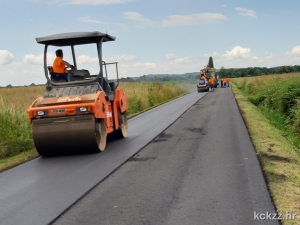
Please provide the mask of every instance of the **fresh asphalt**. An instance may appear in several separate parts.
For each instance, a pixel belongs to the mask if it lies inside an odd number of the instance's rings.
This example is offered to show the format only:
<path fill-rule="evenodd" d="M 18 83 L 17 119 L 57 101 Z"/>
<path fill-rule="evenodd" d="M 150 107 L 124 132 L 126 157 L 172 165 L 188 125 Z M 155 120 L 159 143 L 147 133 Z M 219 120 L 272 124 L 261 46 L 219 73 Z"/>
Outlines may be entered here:
<path fill-rule="evenodd" d="M 208 225 L 212 224 L 216 225 L 281 224 L 276 220 L 254 220 L 255 214 L 276 212 L 272 202 L 258 161 L 248 133 L 235 101 L 231 88 L 217 88 L 214 92 L 210 92 L 194 104 L 171 125 L 133 157 L 95 187 L 55 221 L 55 225 L 66 224 L 137 225 L 143 224 L 156 225 L 192 225 L 199 224 Z M 152 124 L 152 120 L 146 120 L 145 124 Z M 82 177 L 78 176 L 78 180 L 86 182 Z M 201 95 L 193 92 L 190 96 Z M 161 115 L 169 112 L 164 110 Z"/>
<path fill-rule="evenodd" d="M 1 173 L 0 174 L 0 225 L 38 225 L 49 224 L 106 177 L 108 176 L 146 145 L 175 121 L 189 108 L 205 95 L 205 93 L 200 93 L 194 92 L 155 108 L 144 113 L 129 120 L 128 137 L 122 140 L 114 141 L 109 142 L 105 151 L 98 154 L 77 155 L 60 157 L 46 158 L 41 157 Z"/>

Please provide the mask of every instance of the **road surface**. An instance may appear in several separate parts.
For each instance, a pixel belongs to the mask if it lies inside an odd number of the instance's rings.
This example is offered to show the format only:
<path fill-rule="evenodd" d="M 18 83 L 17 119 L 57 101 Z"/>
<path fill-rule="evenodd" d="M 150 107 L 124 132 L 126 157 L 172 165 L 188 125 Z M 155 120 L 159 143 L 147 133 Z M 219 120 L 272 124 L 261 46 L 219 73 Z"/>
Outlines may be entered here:
<path fill-rule="evenodd" d="M 146 112 L 129 120 L 128 138 L 108 143 L 105 151 L 98 154 L 81 155 L 49 158 L 43 158 L 41 157 L 1 173 L 0 174 L 0 225 L 39 225 L 48 224 L 56 218 L 90 190 L 151 141 L 171 124 L 190 107 L 206 94 L 194 92 L 160 106 Z"/>
<path fill-rule="evenodd" d="M 147 224 L 172 225 L 189 225 L 202 224 L 206 225 L 259 224 L 280 224 L 275 220 L 253 220 L 260 213 L 272 213 L 276 212 L 273 205 L 252 144 L 242 118 L 237 107 L 231 88 L 218 88 L 206 95 L 190 108 L 174 123 L 163 132 L 153 141 L 146 146 L 136 155 L 124 164 L 70 208 L 53 223 L 57 225 L 69 224 L 134 225 Z M 147 123 L 151 123 L 150 119 Z"/>

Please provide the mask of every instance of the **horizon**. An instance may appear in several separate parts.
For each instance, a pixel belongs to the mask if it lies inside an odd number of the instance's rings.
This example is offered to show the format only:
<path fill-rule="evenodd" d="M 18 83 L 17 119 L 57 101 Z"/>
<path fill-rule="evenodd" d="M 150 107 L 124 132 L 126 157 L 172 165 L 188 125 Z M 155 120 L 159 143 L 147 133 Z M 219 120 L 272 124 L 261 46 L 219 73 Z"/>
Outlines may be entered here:
<path fill-rule="evenodd" d="M 200 72 L 198 71 L 194 72 L 190 72 L 175 74 L 148 74 L 137 76 L 131 76 L 130 78 L 136 78 L 136 79 L 140 78 L 144 76 L 163 76 L 161 75 L 168 76 L 178 76 L 188 74 L 195 74 Z M 43 86 L 47 84 L 45 83 L 41 84 L 42 83 L 32 83 L 25 85 L 27 84 L 15 85 L 9 84 L 2 86 L 0 84 L 0 88 L 5 88 L 9 86 L 10 87 L 20 87 L 37 86 Z M 226 70 L 236 70 L 252 68 L 265 68 L 270 69 L 275 68 L 279 68 L 287 66 L 288 65 L 282 65 L 284 66 L 266 67 L 254 67 L 236 68 L 223 68 Z M 215 70 L 220 72 L 221 69 L 217 69 Z M 299 66 L 300 68 L 300 65 L 292 65 L 295 66 Z M 129 77 L 121 77 L 123 78 L 127 78 Z M 115 80 L 116 78 L 112 79 L 110 80 Z M 264 75 L 266 74 L 261 74 Z M 299 71 L 298 73 L 300 73 Z M 268 73 L 267 75 L 269 75 Z M 121 79 L 120 77 L 119 79 Z M 46 80 L 44 81 L 46 82 Z"/>

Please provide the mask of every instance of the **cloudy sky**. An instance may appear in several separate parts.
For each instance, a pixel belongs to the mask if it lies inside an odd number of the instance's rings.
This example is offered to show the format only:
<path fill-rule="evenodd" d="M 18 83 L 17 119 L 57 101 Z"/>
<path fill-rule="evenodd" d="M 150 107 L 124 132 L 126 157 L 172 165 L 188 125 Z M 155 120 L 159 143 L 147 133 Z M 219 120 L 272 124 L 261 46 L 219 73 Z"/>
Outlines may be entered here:
<path fill-rule="evenodd" d="M 97 0 L 0 0 L 0 86 L 13 85 L 24 85 L 45 83 L 42 61 L 43 45 L 37 44 L 35 38 L 60 33 L 84 31 L 99 31 L 116 37 L 116 41 L 104 43 L 103 48 L 103 55 L 106 62 L 119 62 L 119 76 L 124 77 L 140 76 L 146 74 L 159 74 L 163 73 L 174 74 L 200 71 L 207 63 L 209 56 L 213 57 L 215 67 L 235 68 L 259 66 L 271 67 L 285 65 L 300 65 L 300 16 L 299 12 L 300 0 L 254 0 L 248 1 L 240 0 Z M 96 73 L 99 68 L 96 57 L 96 50 L 95 45 L 75 48 L 79 69 L 87 69 L 92 73 Z M 56 48 L 50 46 L 48 57 L 50 66 L 53 60 Z M 64 59 L 72 63 L 69 48 L 65 48 L 64 53 Z M 115 76 L 113 68 L 109 68 L 109 75 Z"/>

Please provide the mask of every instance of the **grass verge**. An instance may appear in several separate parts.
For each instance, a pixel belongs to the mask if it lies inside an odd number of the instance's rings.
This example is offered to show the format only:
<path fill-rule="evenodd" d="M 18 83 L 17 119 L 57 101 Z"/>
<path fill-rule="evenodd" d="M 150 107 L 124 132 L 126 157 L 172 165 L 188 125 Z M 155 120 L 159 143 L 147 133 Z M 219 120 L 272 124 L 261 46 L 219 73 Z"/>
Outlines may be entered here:
<path fill-rule="evenodd" d="M 251 103 L 258 107 L 259 109 L 272 124 L 280 130 L 284 132 L 285 137 L 294 144 L 296 148 L 300 149 L 300 77 L 300 73 L 296 73 L 294 74 L 266 75 L 254 77 L 238 78 L 233 78 L 232 82 L 236 84 L 239 89 L 245 94 Z"/>
<path fill-rule="evenodd" d="M 28 151 L 24 152 L 23 152 L 15 156 L 3 159 L 0 160 L 0 172 L 2 172 L 6 170 L 14 167 L 31 160 L 38 157 L 39 156 L 35 149 L 31 150 Z"/>
<path fill-rule="evenodd" d="M 295 220 L 282 220 L 283 225 L 291 225 L 300 224 L 300 157 L 299 150 L 289 141 L 284 137 L 283 133 L 269 122 L 256 106 L 252 104 L 244 94 L 238 89 L 236 85 L 232 83 L 232 87 L 237 103 L 245 122 L 249 132 L 262 168 L 268 186 L 273 200 L 278 212 L 285 216 L 286 212 L 298 214 L 297 215 Z"/>
<path fill-rule="evenodd" d="M 181 97 L 187 94 L 192 93 L 190 92 L 192 91 L 188 92 L 189 91 L 185 92 L 177 96 L 167 100 L 159 103 L 151 107 L 145 109 L 136 113 L 132 114 L 128 116 L 128 119 L 132 118 L 136 116 L 152 109 L 159 106 L 171 101 Z M 190 89 L 192 87 L 188 85 L 187 84 L 186 89 Z"/>

